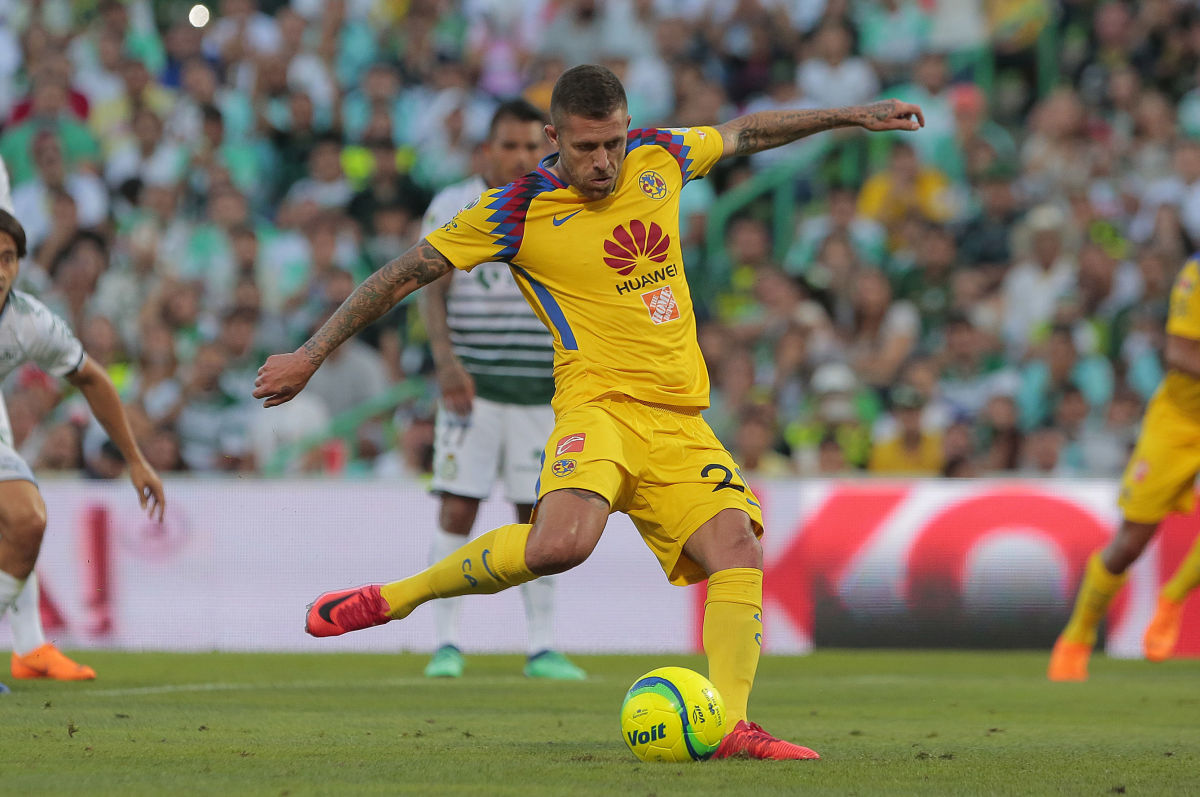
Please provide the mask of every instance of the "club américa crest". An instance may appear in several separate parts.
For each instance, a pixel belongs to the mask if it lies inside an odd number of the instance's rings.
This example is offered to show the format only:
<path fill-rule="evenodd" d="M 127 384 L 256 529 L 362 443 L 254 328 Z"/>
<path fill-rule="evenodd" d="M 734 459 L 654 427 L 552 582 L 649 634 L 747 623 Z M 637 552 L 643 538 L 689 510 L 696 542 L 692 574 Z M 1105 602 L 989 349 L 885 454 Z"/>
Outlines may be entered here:
<path fill-rule="evenodd" d="M 666 198 L 669 194 L 670 190 L 664 178 L 657 172 L 653 170 L 645 170 L 639 174 L 639 186 L 644 195 L 655 200 L 661 200 Z"/>

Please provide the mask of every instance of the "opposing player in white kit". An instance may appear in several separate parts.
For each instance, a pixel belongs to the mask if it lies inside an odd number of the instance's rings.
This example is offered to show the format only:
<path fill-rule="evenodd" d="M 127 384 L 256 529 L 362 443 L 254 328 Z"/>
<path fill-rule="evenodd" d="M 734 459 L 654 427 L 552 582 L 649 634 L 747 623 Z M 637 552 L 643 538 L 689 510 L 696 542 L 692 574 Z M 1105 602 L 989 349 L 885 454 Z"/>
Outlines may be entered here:
<path fill-rule="evenodd" d="M 31 296 L 13 289 L 26 248 L 25 231 L 10 212 L 0 209 L 0 381 L 23 364 L 32 362 L 53 376 L 65 378 L 83 394 L 95 416 L 126 459 L 141 504 L 153 517 L 162 518 L 164 499 L 162 483 L 137 446 L 115 388 L 104 369 L 88 356 L 64 322 Z M 38 590 L 34 569 L 46 523 L 46 509 L 29 466 L 17 454 L 5 406 L 0 398 L 0 616 L 11 610 L 14 652 L 10 669 L 15 678 L 93 679 L 96 672 L 67 658 L 44 638 L 38 607 Z"/>
<path fill-rule="evenodd" d="M 426 287 L 421 303 L 442 396 L 436 419 L 433 489 L 440 495 L 439 527 L 431 551 L 431 561 L 438 561 L 462 545 L 473 527 L 480 501 L 488 497 L 497 478 L 503 481 L 506 496 L 515 506 L 519 523 L 528 523 L 536 498 L 542 451 L 555 423 L 550 401 L 554 393 L 552 337 L 524 299 L 506 263 L 478 265 L 471 273 L 450 274 Z M 540 158 L 548 152 L 543 113 L 526 101 L 514 100 L 502 104 L 494 114 L 483 150 L 483 173 L 446 188 L 433 199 L 424 220 L 422 236 L 450 221 L 462 207 L 477 199 L 485 190 L 504 185 L 535 169 Z M 529 677 L 578 680 L 586 673 L 553 648 L 553 578 L 541 578 L 520 586 L 526 609 L 530 654 L 523 672 Z M 431 677 L 460 677 L 465 666 L 458 644 L 458 621 L 463 597 L 436 602 L 433 607 L 438 647 L 424 673 Z"/>

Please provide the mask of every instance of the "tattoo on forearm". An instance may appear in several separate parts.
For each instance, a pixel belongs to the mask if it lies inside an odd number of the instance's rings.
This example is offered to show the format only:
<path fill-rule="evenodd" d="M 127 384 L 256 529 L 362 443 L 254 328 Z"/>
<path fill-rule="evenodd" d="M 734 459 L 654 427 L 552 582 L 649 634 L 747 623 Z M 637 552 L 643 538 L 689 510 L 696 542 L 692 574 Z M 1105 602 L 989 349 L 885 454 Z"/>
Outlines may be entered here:
<path fill-rule="evenodd" d="M 896 114 L 896 108 L 897 104 L 895 100 L 884 100 L 867 105 L 864 110 L 867 115 L 874 120 L 880 122 L 884 121 L 892 117 Z"/>
<path fill-rule="evenodd" d="M 311 362 L 318 365 L 339 345 L 377 319 L 410 293 L 449 272 L 452 266 L 442 254 L 423 239 L 400 257 L 388 263 L 364 280 L 320 329 L 302 347 Z"/>
<path fill-rule="evenodd" d="M 882 121 L 894 114 L 896 102 L 891 99 L 865 106 L 827 109 L 759 112 L 734 119 L 720 126 L 723 133 L 735 135 L 735 155 L 746 155 L 777 147 L 810 135 L 835 128 L 860 124 L 867 120 Z"/>

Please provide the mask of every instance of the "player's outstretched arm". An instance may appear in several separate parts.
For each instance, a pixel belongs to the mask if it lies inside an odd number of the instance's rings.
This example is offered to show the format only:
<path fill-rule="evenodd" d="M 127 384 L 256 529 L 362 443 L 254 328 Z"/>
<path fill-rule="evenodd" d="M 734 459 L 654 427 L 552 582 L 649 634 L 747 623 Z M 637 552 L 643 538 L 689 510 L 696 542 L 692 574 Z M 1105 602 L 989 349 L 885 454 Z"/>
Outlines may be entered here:
<path fill-rule="evenodd" d="M 128 419 L 112 381 L 102 367 L 85 354 L 83 362 L 77 370 L 65 378 L 80 390 L 95 416 L 123 456 L 130 469 L 130 479 L 137 491 L 140 505 L 149 512 L 150 516 L 161 521 L 165 508 L 165 496 L 161 479 L 145 459 L 133 435 Z"/>
<path fill-rule="evenodd" d="M 758 112 L 739 117 L 717 126 L 724 140 L 723 157 L 747 155 L 780 146 L 816 133 L 836 128 L 858 126 L 871 131 L 905 130 L 914 131 L 924 126 L 923 114 L 918 105 L 889 99 L 866 105 L 827 109 Z"/>
<path fill-rule="evenodd" d="M 276 406 L 290 400 L 302 390 L 312 375 L 334 349 L 377 319 L 411 293 L 441 277 L 452 269 L 450 262 L 423 238 L 404 254 L 388 263 L 364 280 L 316 333 L 293 353 L 272 355 L 258 371 L 253 396 L 264 400 L 264 407 Z"/>

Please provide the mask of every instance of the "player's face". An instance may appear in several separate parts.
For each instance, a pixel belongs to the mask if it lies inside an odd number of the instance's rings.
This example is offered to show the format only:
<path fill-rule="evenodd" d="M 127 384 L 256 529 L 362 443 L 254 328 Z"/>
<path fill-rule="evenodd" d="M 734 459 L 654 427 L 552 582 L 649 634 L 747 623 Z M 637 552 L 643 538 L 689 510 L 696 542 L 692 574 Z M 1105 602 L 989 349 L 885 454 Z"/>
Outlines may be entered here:
<path fill-rule="evenodd" d="M 488 182 L 492 187 L 508 184 L 535 169 L 540 159 L 549 152 L 549 144 L 545 136 L 542 123 L 535 121 L 524 121 L 513 118 L 505 118 L 498 122 L 494 133 L 486 143 L 484 153 L 489 171 Z"/>
<path fill-rule="evenodd" d="M 558 125 L 546 125 L 546 132 L 551 143 L 559 149 L 559 170 L 568 183 L 577 189 L 589 200 L 599 200 L 608 197 L 615 189 L 626 149 L 626 139 L 631 118 L 623 106 L 600 120 L 572 115 L 563 116 Z"/>
<path fill-rule="evenodd" d="M 0 232 L 0 308 L 4 305 L 10 291 L 17 278 L 19 270 L 19 261 L 16 242 L 9 234 Z"/>

